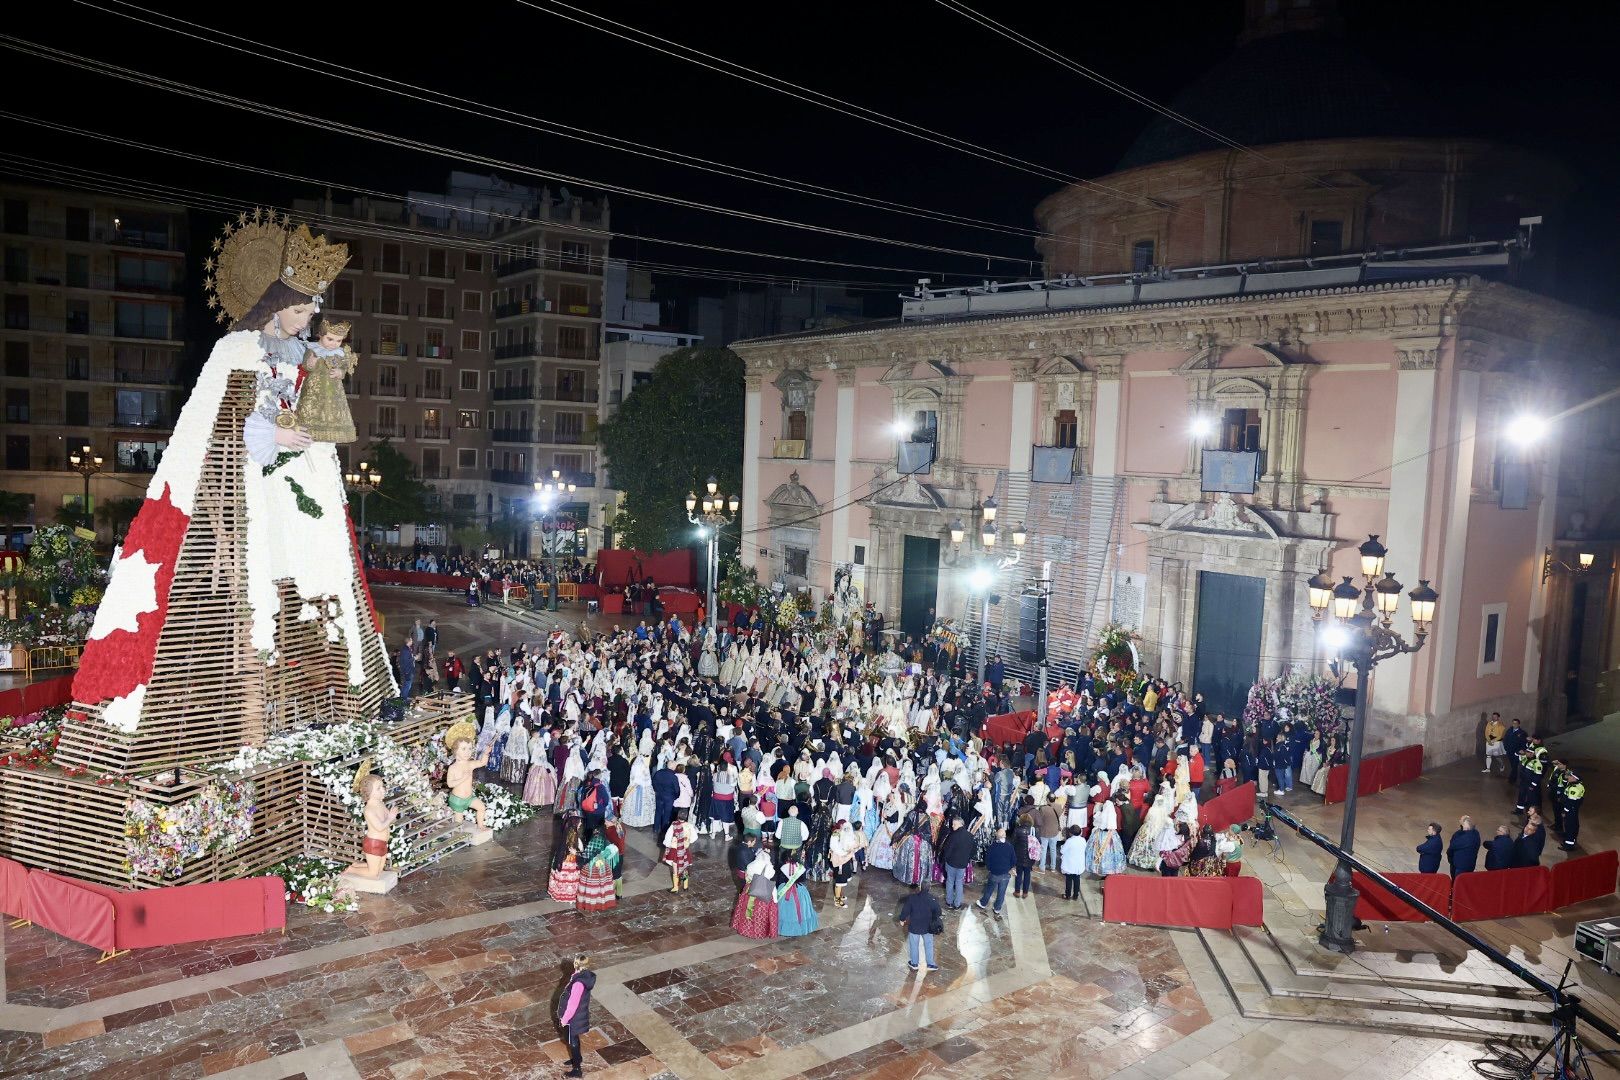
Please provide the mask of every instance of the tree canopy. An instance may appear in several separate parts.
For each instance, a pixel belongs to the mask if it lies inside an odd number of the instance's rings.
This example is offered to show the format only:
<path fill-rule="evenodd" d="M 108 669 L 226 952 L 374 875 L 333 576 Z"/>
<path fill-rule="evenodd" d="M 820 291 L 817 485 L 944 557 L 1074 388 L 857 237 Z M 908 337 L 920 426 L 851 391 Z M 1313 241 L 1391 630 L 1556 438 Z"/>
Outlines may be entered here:
<path fill-rule="evenodd" d="M 366 508 L 367 526 L 397 526 L 403 523 L 427 522 L 435 517 L 435 511 L 431 503 L 432 489 L 418 476 L 413 462 L 384 439 L 366 446 L 363 457 L 373 471 L 381 474 L 381 481 Z M 352 511 L 358 520 L 358 496 L 354 496 L 355 506 Z"/>
<path fill-rule="evenodd" d="M 624 493 L 623 533 L 628 545 L 649 550 L 665 550 L 692 545 L 694 538 L 684 505 L 688 492 L 703 493 L 705 480 L 714 475 L 724 496 L 741 493 L 744 400 L 744 366 L 741 358 L 728 349 L 689 348 L 674 351 L 660 360 L 649 381 L 634 388 L 599 432 L 614 487 Z M 728 547 L 736 548 L 734 530 Z"/>

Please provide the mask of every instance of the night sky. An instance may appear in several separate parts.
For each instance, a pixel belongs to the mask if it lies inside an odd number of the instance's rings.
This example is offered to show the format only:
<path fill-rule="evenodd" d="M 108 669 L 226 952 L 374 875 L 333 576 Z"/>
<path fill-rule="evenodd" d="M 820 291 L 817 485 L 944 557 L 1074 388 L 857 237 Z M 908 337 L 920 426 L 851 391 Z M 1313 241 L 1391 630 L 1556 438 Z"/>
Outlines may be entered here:
<path fill-rule="evenodd" d="M 751 276 L 770 274 L 873 283 L 867 313 L 893 314 L 895 292 L 922 274 L 949 281 L 1026 277 L 1039 270 L 1030 238 L 860 208 L 663 163 L 429 105 L 327 77 L 327 71 L 373 72 L 554 121 L 817 184 L 1029 229 L 1035 204 L 1062 184 L 944 149 L 684 63 L 510 0 L 467 0 L 419 17 L 406 5 L 313 6 L 304 25 L 296 5 L 178 5 L 200 27 L 308 53 L 308 71 L 220 48 L 112 14 L 136 9 L 63 1 L 20 21 L 18 38 L 316 116 L 540 168 L 809 223 L 1008 257 L 996 262 L 821 235 L 613 195 L 615 232 L 890 268 L 864 269 L 698 251 L 648 239 L 615 239 L 614 255 Z M 1109 173 L 1153 114 L 929 2 L 797 5 L 587 4 L 592 11 L 806 86 L 1081 177 Z M 1620 314 L 1620 230 L 1616 218 L 1620 86 L 1602 16 L 1560 13 L 1555 5 L 1346 3 L 1345 40 L 1421 93 L 1451 131 L 1526 144 L 1564 161 L 1580 184 L 1565 221 L 1549 223 L 1546 239 L 1560 245 L 1560 296 Z M 130 84 L 7 50 L 7 111 L 265 168 L 390 192 L 440 189 L 449 169 L 493 170 L 424 151 L 401 149 Z M 1243 23 L 1240 0 L 1165 5 L 986 5 L 980 10 L 1162 103 L 1231 50 Z M 61 165 L 112 173 L 136 190 L 169 183 L 217 198 L 284 205 L 315 190 L 271 177 L 120 148 L 4 118 L 10 150 L 0 163 L 12 177 L 37 180 Z M 660 284 L 664 295 L 736 286 L 679 275 Z M 1186 106 L 1215 129 L 1235 121 Z M 516 182 L 545 182 L 505 169 Z"/>

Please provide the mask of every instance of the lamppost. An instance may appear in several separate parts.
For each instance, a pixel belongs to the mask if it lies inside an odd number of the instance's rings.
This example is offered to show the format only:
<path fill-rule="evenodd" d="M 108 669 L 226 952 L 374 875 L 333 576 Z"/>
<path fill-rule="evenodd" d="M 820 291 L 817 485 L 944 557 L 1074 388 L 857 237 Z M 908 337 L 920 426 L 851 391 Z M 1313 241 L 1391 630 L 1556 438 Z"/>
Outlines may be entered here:
<path fill-rule="evenodd" d="M 103 458 L 93 453 L 92 447 L 85 443 L 81 448 L 72 452 L 69 456 L 69 463 L 72 470 L 80 474 L 83 479 L 83 492 L 81 510 L 85 516 L 88 528 L 94 530 L 94 520 L 91 512 L 90 495 L 90 478 L 102 470 Z"/>
<path fill-rule="evenodd" d="M 551 572 L 548 582 L 548 610 L 556 611 L 558 607 L 558 585 L 555 558 L 556 536 L 561 519 L 559 499 L 562 495 L 574 493 L 577 489 L 575 482 L 562 482 L 560 470 L 554 468 L 550 471 L 551 481 L 536 481 L 533 486 L 537 494 L 536 504 L 539 511 L 537 518 L 541 526 L 541 541 L 547 565 Z M 550 541 L 546 540 L 545 522 L 549 519 L 552 526 L 552 536 Z"/>
<path fill-rule="evenodd" d="M 710 630 L 715 632 L 718 622 L 716 607 L 716 579 L 718 572 L 718 542 L 721 529 L 728 525 L 735 519 L 740 507 L 739 497 L 735 494 L 726 499 L 719 493 L 717 478 L 711 474 L 706 483 L 706 491 L 700 502 L 696 493 L 689 493 L 685 501 L 689 521 L 699 527 L 699 533 L 706 541 L 707 612 Z"/>
<path fill-rule="evenodd" d="M 1337 586 L 1324 570 L 1308 581 L 1309 601 L 1314 621 L 1321 622 L 1331 607 L 1335 623 L 1322 634 L 1325 643 L 1336 652 L 1330 667 L 1338 675 L 1341 662 L 1354 666 L 1357 676 L 1356 696 L 1350 738 L 1348 781 L 1340 844 L 1345 854 L 1353 854 L 1359 776 L 1367 718 L 1370 676 L 1378 662 L 1403 654 L 1418 652 L 1425 644 L 1439 595 L 1424 578 L 1409 594 L 1414 640 L 1410 643 L 1390 628 L 1403 586 L 1384 567 L 1387 550 L 1374 534 L 1358 548 L 1364 584 L 1358 588 L 1351 576 L 1344 576 Z M 1325 948 L 1348 955 L 1354 951 L 1355 907 L 1359 896 L 1351 881 L 1351 866 L 1341 858 L 1325 888 L 1325 918 L 1318 941 Z"/>
<path fill-rule="evenodd" d="M 980 631 L 977 652 L 977 685 L 982 687 L 987 657 L 989 622 L 990 590 L 996 574 L 1020 563 L 1027 534 L 1021 522 L 1009 533 L 1014 550 L 999 556 L 995 551 L 999 535 L 995 522 L 998 508 L 993 495 L 974 508 L 973 515 L 980 522 L 972 552 L 974 563 L 968 577 L 969 588 L 980 596 Z M 959 517 L 950 525 L 952 548 L 958 551 L 968 532 L 963 522 Z"/>
<path fill-rule="evenodd" d="M 361 517 L 360 530 L 363 536 L 367 533 L 366 516 L 366 503 L 373 491 L 381 484 L 381 473 L 371 469 L 368 463 L 361 461 L 357 467 L 359 471 L 345 474 L 345 482 L 349 491 L 358 495 L 361 502 Z"/>

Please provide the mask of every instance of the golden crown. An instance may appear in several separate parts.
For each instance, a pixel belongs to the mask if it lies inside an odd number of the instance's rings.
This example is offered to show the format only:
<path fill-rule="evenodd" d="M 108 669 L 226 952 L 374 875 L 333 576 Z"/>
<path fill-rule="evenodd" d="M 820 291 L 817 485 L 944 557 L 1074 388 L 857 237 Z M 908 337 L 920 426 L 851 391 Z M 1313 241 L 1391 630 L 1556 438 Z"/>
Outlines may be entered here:
<path fill-rule="evenodd" d="M 320 333 L 322 337 L 329 334 L 344 338 L 351 332 L 352 324 L 348 321 L 341 321 L 327 320 L 322 322 Z"/>
<path fill-rule="evenodd" d="M 300 225 L 288 235 L 284 253 L 280 281 L 306 296 L 319 297 L 336 278 L 348 261 L 347 245 L 329 242 L 311 232 L 307 225 Z"/>

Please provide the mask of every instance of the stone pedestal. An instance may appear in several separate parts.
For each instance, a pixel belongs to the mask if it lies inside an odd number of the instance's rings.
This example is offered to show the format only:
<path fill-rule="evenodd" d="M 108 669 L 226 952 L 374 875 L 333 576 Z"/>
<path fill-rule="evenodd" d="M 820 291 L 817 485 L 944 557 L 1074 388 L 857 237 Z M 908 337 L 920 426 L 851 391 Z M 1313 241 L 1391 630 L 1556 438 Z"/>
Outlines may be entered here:
<path fill-rule="evenodd" d="M 398 885 L 398 873 L 393 870 L 384 870 L 378 877 L 372 878 L 347 872 L 339 876 L 336 883 L 338 887 L 348 889 L 358 894 L 388 894 Z"/>
<path fill-rule="evenodd" d="M 493 838 L 493 830 L 486 828 L 479 828 L 474 823 L 466 826 L 470 846 L 477 846 L 491 842 Z"/>

